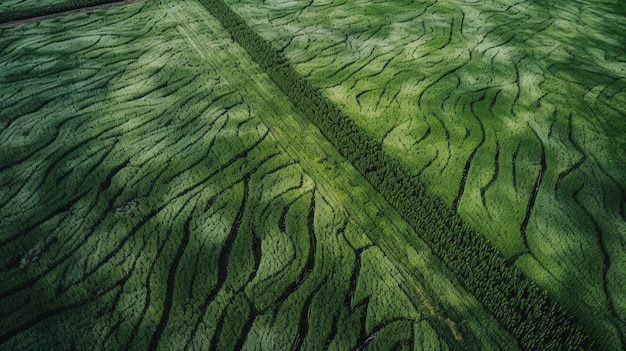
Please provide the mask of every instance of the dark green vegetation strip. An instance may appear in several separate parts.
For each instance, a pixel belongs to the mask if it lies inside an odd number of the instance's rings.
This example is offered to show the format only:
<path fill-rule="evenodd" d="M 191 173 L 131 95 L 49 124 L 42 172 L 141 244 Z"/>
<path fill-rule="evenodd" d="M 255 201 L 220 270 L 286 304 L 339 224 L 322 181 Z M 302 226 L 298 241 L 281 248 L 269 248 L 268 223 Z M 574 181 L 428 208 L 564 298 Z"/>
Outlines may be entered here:
<path fill-rule="evenodd" d="M 381 197 L 337 153 L 309 122 L 301 128 L 290 127 L 289 139 L 271 122 L 300 121 L 290 102 L 196 0 L 154 1 L 109 9 L 89 16 L 75 15 L 0 30 L 0 143 L 4 150 L 0 156 L 0 350 L 99 349 L 184 349 L 221 350 L 257 349 L 274 350 L 416 349 L 438 350 L 461 349 L 517 349 L 516 341 L 455 280 L 423 243 L 394 240 L 411 231 L 395 212 L 371 216 L 369 199 Z M 333 175 L 331 181 L 319 181 L 324 170 Z M 305 153 L 324 144 L 324 153 Z M 349 196 L 360 206 L 345 207 Z M 388 235 L 392 240 L 370 240 Z M 309 145 L 290 142 L 304 139 Z"/>
<path fill-rule="evenodd" d="M 0 24 L 28 19 L 36 17 L 46 16 L 87 7 L 111 3 L 120 2 L 120 0 L 63 0 L 61 1 L 32 1 L 29 5 L 27 0 L 25 5 L 20 3 L 10 4 L 14 1 L 6 1 L 2 6 L 0 13 Z"/>
<path fill-rule="evenodd" d="M 524 278 L 516 268 L 512 267 L 481 237 L 464 225 L 456 213 L 433 196 L 405 169 L 383 151 L 381 145 L 373 141 L 347 117 L 326 99 L 303 78 L 299 76 L 281 54 L 255 32 L 227 5 L 221 1 L 201 0 L 210 12 L 220 20 L 233 37 L 268 73 L 273 80 L 297 106 L 355 166 L 412 225 L 419 230 L 437 255 L 458 275 L 462 282 L 513 334 L 524 349 L 562 349 L 573 350 L 590 348 L 592 342 L 571 319 L 542 292 L 535 284 Z"/>

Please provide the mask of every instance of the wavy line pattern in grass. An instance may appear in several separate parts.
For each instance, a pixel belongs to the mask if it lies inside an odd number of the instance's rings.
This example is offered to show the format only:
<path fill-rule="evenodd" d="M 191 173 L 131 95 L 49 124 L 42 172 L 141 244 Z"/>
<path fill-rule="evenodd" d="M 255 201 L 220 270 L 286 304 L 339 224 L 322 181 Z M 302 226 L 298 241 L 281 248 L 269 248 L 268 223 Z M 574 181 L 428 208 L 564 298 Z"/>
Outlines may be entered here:
<path fill-rule="evenodd" d="M 422 242 L 401 240 L 412 231 L 404 222 L 370 217 L 384 202 L 367 203 L 375 194 L 362 177 L 329 146 L 319 131 L 302 121 L 282 94 L 196 1 L 146 1 L 88 16 L 76 15 L 1 30 L 1 74 L 0 143 L 7 152 L 0 154 L 0 320 L 0 349 L 113 349 L 178 348 L 227 350 L 244 348 L 285 349 L 295 346 L 301 349 L 377 347 L 387 349 L 417 345 L 431 349 L 516 349 L 515 341 L 462 289 Z M 302 143 L 292 142 L 305 132 Z"/>
<path fill-rule="evenodd" d="M 622 5 L 610 0 L 593 3 L 574 1 L 549 7 L 534 1 L 490 1 L 478 3 L 462 1 L 313 1 L 307 4 L 290 1 L 242 1 L 225 1 L 258 32 L 286 56 L 300 74 L 321 89 L 390 154 L 403 161 L 442 198 L 488 238 L 501 253 L 576 314 L 606 349 L 621 349 L 626 343 L 626 290 L 622 284 L 626 251 L 626 222 L 624 215 L 626 130 L 622 121 L 626 115 L 625 17 Z"/>

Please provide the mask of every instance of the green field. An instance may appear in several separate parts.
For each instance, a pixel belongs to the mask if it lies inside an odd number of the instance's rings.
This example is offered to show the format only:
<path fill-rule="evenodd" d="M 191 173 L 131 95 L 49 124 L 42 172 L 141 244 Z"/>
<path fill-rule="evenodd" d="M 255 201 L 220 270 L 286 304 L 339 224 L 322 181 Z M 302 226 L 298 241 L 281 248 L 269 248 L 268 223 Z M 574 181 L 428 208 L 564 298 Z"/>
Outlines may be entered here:
<path fill-rule="evenodd" d="M 0 282 L 0 349 L 263 349 L 456 350 L 575 349 L 590 346 L 533 283 L 566 309 L 599 349 L 616 350 L 626 346 L 626 106 L 626 9 L 620 3 L 572 1 L 550 6 L 537 2 L 440 2 L 224 1 L 262 38 L 287 61 L 274 69 L 263 64 L 267 47 L 259 41 L 238 46 L 246 27 L 223 28 L 213 0 L 144 0 L 129 4 L 0 28 Z M 319 99 L 304 82 L 290 92 L 275 78 L 292 68 L 347 116 L 345 129 L 369 140 L 361 148 L 378 150 L 373 160 L 354 160 L 323 120 L 313 120 L 305 102 Z M 396 171 L 394 160 L 449 209 L 411 193 L 398 200 L 387 183 L 374 181 L 378 169 Z M 467 233 L 470 248 L 482 250 L 473 263 L 462 257 L 463 245 L 433 242 L 433 232 Z M 17 13 L 35 2 L 0 2 L 1 14 Z M 407 214 L 407 205 L 429 210 L 437 208 L 423 223 Z M 38 2 L 39 9 L 53 12 L 64 1 Z M 486 239 L 502 257 L 473 237 L 466 224 Z"/>
<path fill-rule="evenodd" d="M 266 2 L 226 0 L 251 26 L 289 59 L 298 73 L 320 89 L 391 155 L 400 160 L 470 224 L 486 237 L 504 256 L 576 314 L 608 349 L 622 349 L 626 335 L 626 250 L 626 81 L 626 11 L 621 1 L 570 1 L 554 6 L 535 1 L 489 1 L 478 3 L 462 1 L 360 1 Z"/>
<path fill-rule="evenodd" d="M 65 11 L 71 11 L 83 9 L 83 8 L 111 3 L 118 3 L 131 2 L 135 0 L 45 0 L 4 0 L 0 2 L 0 24 L 9 22 L 36 18 L 34 17 L 56 14 Z"/>
<path fill-rule="evenodd" d="M 517 342 L 463 288 L 394 210 L 389 207 L 353 167 L 341 158 L 320 133 L 293 110 L 292 105 L 199 4 L 190 0 L 175 3 L 154 1 L 2 29 L 0 45 L 2 49 L 2 134 L 0 225 L 0 279 L 5 282 L 0 290 L 0 349 L 180 348 L 209 349 L 352 349 L 366 346 L 370 349 L 517 349 Z"/>

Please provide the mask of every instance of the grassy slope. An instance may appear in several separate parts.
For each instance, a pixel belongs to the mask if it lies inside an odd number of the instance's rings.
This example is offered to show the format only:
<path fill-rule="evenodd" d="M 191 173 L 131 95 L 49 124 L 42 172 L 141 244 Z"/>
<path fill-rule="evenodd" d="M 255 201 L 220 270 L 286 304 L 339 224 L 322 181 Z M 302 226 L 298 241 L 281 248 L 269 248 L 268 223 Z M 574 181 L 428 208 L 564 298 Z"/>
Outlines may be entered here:
<path fill-rule="evenodd" d="M 626 183 L 624 166 L 626 98 L 624 48 L 623 10 L 616 3 L 604 2 L 591 6 L 575 1 L 548 8 L 537 2 L 492 1 L 469 5 L 461 1 L 427 2 L 315 1 L 308 3 L 285 1 L 258 2 L 246 1 L 226 1 L 260 33 L 273 42 L 310 81 L 326 90 L 327 94 L 375 138 L 382 142 L 388 152 L 403 160 L 471 224 L 485 233 L 498 249 L 579 316 L 606 349 L 620 349 L 626 334 L 626 291 L 623 285 L 624 260 Z"/>
<path fill-rule="evenodd" d="M 1 75 L 0 142 L 5 151 L 0 157 L 0 279 L 5 283 L 0 291 L 0 345 L 1 349 L 123 347 L 173 346 L 284 349 L 295 345 L 307 350 L 325 344 L 341 350 L 365 344 L 387 350 L 396 344 L 426 348 L 515 349 L 515 343 L 482 309 L 474 299 L 456 285 L 450 274 L 349 164 L 343 161 L 317 131 L 296 114 L 282 95 L 196 2 L 150 1 L 87 15 L 82 14 L 1 30 Z M 392 214 L 386 219 L 376 218 L 376 213 Z"/>

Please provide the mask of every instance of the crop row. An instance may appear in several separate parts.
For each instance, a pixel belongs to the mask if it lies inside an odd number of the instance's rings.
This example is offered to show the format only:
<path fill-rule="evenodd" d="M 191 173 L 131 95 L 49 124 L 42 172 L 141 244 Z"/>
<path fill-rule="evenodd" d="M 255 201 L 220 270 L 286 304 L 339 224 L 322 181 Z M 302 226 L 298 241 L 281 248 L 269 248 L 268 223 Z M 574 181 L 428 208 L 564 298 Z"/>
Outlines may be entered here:
<path fill-rule="evenodd" d="M 291 67 L 280 53 L 246 25 L 245 21 L 221 1 L 202 0 L 210 12 L 220 20 L 239 44 L 248 50 L 250 54 L 268 73 L 274 81 L 294 103 L 326 136 L 338 149 L 386 198 L 421 233 L 437 255 L 458 275 L 462 282 L 518 339 L 522 347 L 532 349 L 583 349 L 590 346 L 590 341 L 574 323 L 532 283 L 523 277 L 514 267 L 510 267 L 484 239 L 463 224 L 456 213 L 433 196 L 407 171 L 383 151 L 381 145 L 373 141 L 347 117 L 326 99 Z"/>

